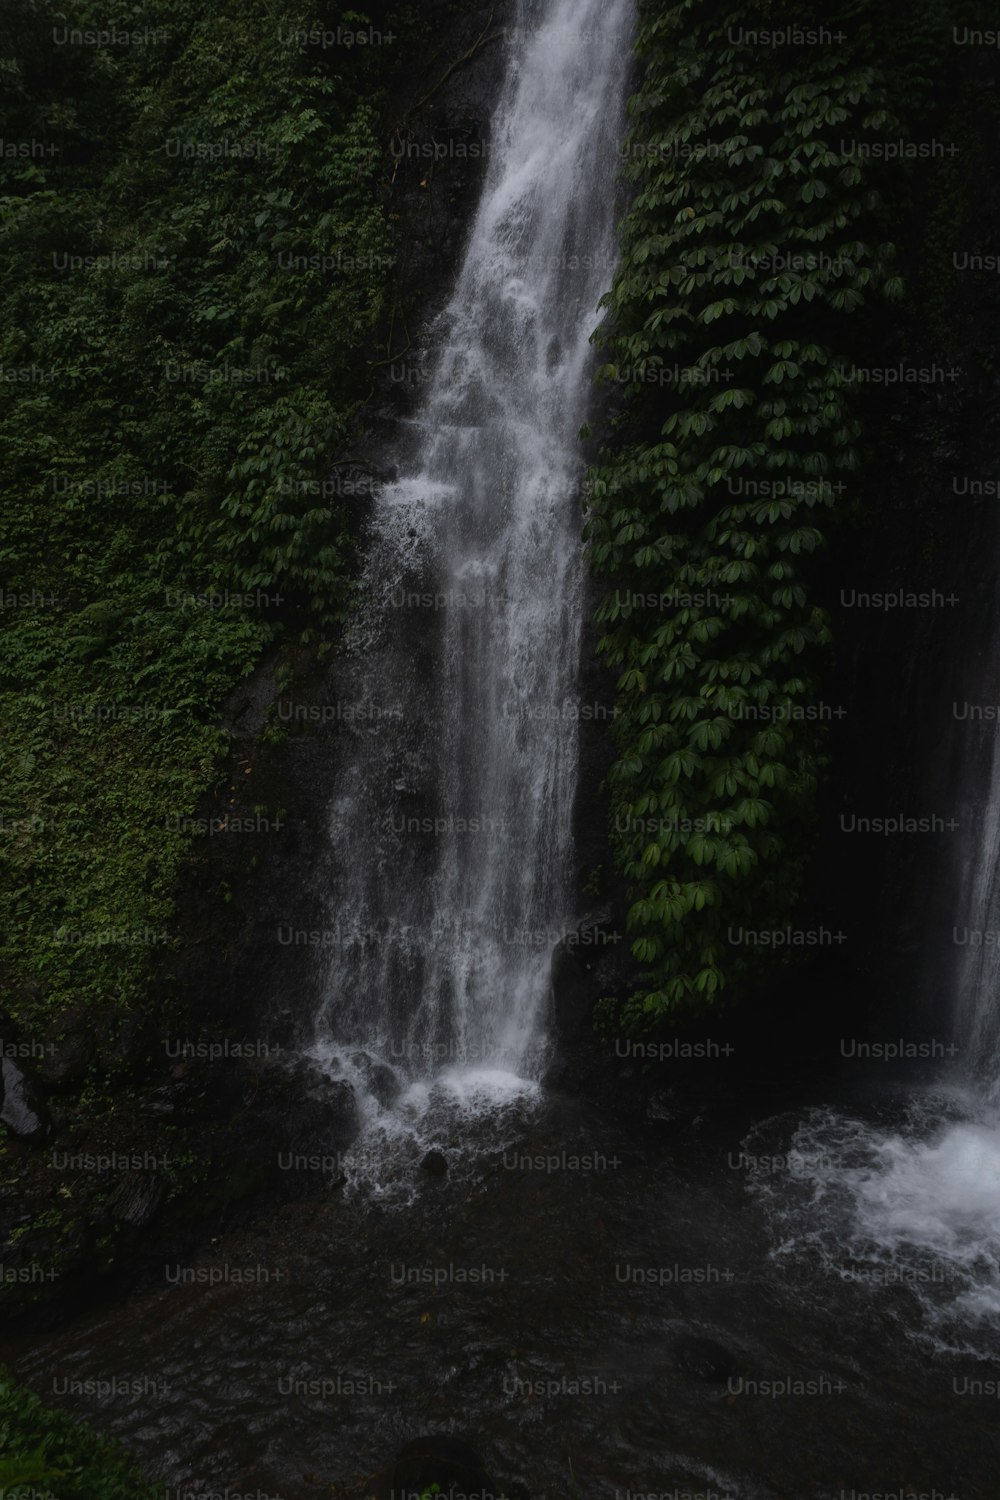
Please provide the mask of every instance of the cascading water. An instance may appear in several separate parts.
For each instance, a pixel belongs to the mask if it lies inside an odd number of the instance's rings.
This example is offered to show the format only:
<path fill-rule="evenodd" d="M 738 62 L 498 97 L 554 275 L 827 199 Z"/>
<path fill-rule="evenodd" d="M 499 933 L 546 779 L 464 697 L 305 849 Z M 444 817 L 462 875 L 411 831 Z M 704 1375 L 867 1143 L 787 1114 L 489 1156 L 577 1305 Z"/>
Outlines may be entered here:
<path fill-rule="evenodd" d="M 978 797 L 970 800 L 963 810 L 963 826 L 975 830 L 963 879 L 966 895 L 953 934 L 958 956 L 957 1027 L 968 1072 L 986 1104 L 1000 1121 L 1000 816 L 1000 740 L 995 723 L 986 720 L 987 752 L 988 775 Z"/>
<path fill-rule="evenodd" d="M 782 1183 L 771 1173 L 758 1174 L 753 1188 L 769 1207 L 778 1232 L 777 1259 L 813 1254 L 828 1273 L 878 1289 L 906 1287 L 920 1299 L 923 1319 L 911 1330 L 944 1350 L 995 1358 L 1000 1347 L 1000 830 L 1000 738 L 988 721 L 989 742 L 975 741 L 966 749 L 966 792 L 957 818 L 966 835 L 955 910 L 952 1016 L 946 1015 L 935 1053 L 944 1060 L 938 1083 L 884 1103 L 895 1117 L 892 1127 L 830 1109 L 815 1109 L 795 1126 L 787 1152 L 791 1179 Z M 756 1156 L 764 1142 L 788 1132 L 773 1120 L 756 1130 L 749 1143 Z"/>
<path fill-rule="evenodd" d="M 444 1097 L 463 1109 L 532 1091 L 545 1063 L 545 1012 L 551 951 L 571 918 L 571 819 L 581 707 L 575 699 L 583 606 L 580 525 L 582 463 L 578 438 L 592 374 L 590 339 L 615 263 L 614 205 L 631 23 L 631 0 L 521 0 L 491 145 L 486 183 L 453 296 L 432 338 L 434 359 L 396 479 L 376 498 L 363 592 L 339 682 L 347 750 L 329 826 L 335 865 L 329 969 L 313 1052 L 329 1072 L 351 1081 L 372 1123 L 405 1133 Z"/>

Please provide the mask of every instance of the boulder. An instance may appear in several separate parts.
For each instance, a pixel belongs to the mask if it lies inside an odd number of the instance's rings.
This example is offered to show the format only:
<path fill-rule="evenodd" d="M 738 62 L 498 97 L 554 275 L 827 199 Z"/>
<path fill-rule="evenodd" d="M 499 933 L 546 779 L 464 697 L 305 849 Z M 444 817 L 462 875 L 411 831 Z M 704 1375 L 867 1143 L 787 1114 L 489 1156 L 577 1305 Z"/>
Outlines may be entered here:
<path fill-rule="evenodd" d="M 159 1175 L 154 1172 L 136 1170 L 124 1172 L 105 1201 L 106 1208 L 112 1218 L 133 1228 L 143 1228 L 153 1219 L 165 1195 L 165 1186 Z"/>
<path fill-rule="evenodd" d="M 416 1500 L 428 1489 L 438 1489 L 448 1496 L 462 1494 L 473 1496 L 478 1500 L 503 1500 L 503 1491 L 490 1476 L 481 1457 L 473 1447 L 464 1441 L 446 1434 L 432 1434 L 413 1440 L 400 1450 L 395 1459 L 376 1475 L 370 1487 L 370 1494 L 378 1500 Z"/>
<path fill-rule="evenodd" d="M 363 1079 L 367 1090 L 383 1108 L 390 1108 L 402 1092 L 402 1083 L 396 1072 L 390 1065 L 366 1052 L 359 1051 L 352 1054 L 350 1060 L 353 1066 L 357 1068 Z"/>
<path fill-rule="evenodd" d="M 48 1134 L 49 1120 L 32 1082 L 11 1058 L 5 1056 L 2 1060 L 2 1071 L 0 1077 L 2 1084 L 2 1103 L 0 1107 L 0 1120 L 16 1137 L 29 1141 L 41 1141 Z"/>

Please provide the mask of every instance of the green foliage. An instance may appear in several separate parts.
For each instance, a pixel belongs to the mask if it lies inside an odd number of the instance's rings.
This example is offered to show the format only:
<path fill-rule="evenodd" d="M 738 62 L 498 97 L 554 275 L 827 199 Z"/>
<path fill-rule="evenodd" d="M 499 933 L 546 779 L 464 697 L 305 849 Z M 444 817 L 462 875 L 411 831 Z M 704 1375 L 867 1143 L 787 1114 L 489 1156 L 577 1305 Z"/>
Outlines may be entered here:
<path fill-rule="evenodd" d="M 685 1 L 643 6 L 638 49 L 645 72 L 634 99 L 626 169 L 635 194 L 622 228 L 622 263 L 609 298 L 601 375 L 623 391 L 613 441 L 592 474 L 587 536 L 594 570 L 615 585 L 600 605 L 603 655 L 618 672 L 617 760 L 611 771 L 615 853 L 633 892 L 628 924 L 642 987 L 624 1007 L 623 1024 L 639 1031 L 683 1008 L 715 1001 L 747 971 L 728 938 L 730 924 L 769 929 L 781 924 L 799 897 L 823 752 L 817 669 L 831 630 L 812 588 L 811 569 L 831 515 L 858 466 L 860 425 L 848 355 L 857 345 L 858 315 L 902 294 L 890 247 L 878 237 L 879 204 L 867 158 L 855 146 L 898 133 L 865 36 L 856 30 L 840 46 L 756 47 L 734 44 L 733 35 L 778 24 L 837 30 L 838 17 L 804 3 L 774 18 L 767 7 Z"/>
<path fill-rule="evenodd" d="M 154 1500 L 162 1492 L 144 1482 L 133 1461 L 123 1452 L 72 1421 L 67 1415 L 44 1405 L 36 1396 L 16 1384 L 7 1372 L 0 1372 L 0 1500 L 40 1500 L 43 1495 L 55 1500 Z"/>
<path fill-rule="evenodd" d="M 170 941 L 174 888 L 190 836 L 171 831 L 217 783 L 229 740 L 218 724 L 223 700 L 279 637 L 335 627 L 349 600 L 352 522 L 344 503 L 322 486 L 331 456 L 355 435 L 371 356 L 393 274 L 394 246 L 388 212 L 385 85 L 402 68 L 422 23 L 408 4 L 377 23 L 396 43 L 368 48 L 302 46 L 292 33 L 368 26 L 367 14 L 303 0 L 121 1 L 100 10 L 48 0 L 6 0 L 0 31 L 0 138 L 19 150 L 0 154 L 0 493 L 5 525 L 0 547 L 0 705 L 7 727 L 0 753 L 0 921 L 8 979 L 39 982 L 51 1007 L 77 997 L 141 1001 L 151 954 Z M 58 45 L 53 35 L 70 26 L 148 33 L 142 45 Z M 63 930 L 155 934 L 68 946 Z"/>

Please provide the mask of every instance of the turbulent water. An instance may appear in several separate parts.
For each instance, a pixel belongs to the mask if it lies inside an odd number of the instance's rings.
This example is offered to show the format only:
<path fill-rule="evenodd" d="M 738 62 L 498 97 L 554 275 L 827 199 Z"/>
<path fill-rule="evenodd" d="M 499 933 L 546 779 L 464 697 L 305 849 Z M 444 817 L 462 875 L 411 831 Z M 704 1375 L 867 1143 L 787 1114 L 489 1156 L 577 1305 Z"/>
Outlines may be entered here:
<path fill-rule="evenodd" d="M 393 480 L 376 499 L 363 593 L 340 691 L 350 700 L 349 750 L 331 811 L 330 838 L 336 864 L 331 899 L 333 953 L 312 1052 L 332 1074 L 350 1079 L 370 1118 L 389 1132 L 438 1106 L 471 1109 L 530 1096 L 545 1062 L 545 1014 L 551 953 L 571 918 L 571 815 L 576 783 L 577 726 L 586 709 L 576 698 L 582 613 L 580 425 L 586 414 L 592 369 L 590 341 L 615 260 L 615 190 L 632 0 L 550 0 L 522 8 L 510 37 L 507 76 L 494 123 L 485 185 L 451 303 L 431 335 L 433 365 L 411 367 L 424 392 Z"/>
<path fill-rule="evenodd" d="M 730 1090 L 717 1108 L 706 1098 L 702 1121 L 627 1130 L 550 1094 L 505 1151 L 494 1150 L 487 1116 L 470 1121 L 472 1173 L 429 1182 L 407 1213 L 385 1212 L 369 1198 L 317 1195 L 208 1245 L 196 1265 L 156 1267 L 146 1287 L 117 1305 L 92 1308 L 69 1327 L 0 1340 L 0 1354 L 34 1390 L 124 1439 L 152 1477 L 169 1482 L 169 1499 L 360 1500 L 374 1492 L 369 1477 L 408 1441 L 423 1433 L 455 1433 L 481 1451 L 510 1500 L 913 1500 L 996 1500 L 996 1383 L 976 1360 L 928 1354 L 904 1332 L 908 1290 L 847 1277 L 814 1255 L 770 1256 L 771 1208 L 746 1194 L 747 1169 L 738 1148 L 749 1121 Z M 691 1374 L 681 1340 L 709 1337 L 731 1352 L 731 1368 L 712 1381 Z M 569 1159 L 582 1169 L 544 1167 Z"/>
<path fill-rule="evenodd" d="M 870 1106 L 851 1114 L 839 1109 L 818 1109 L 792 1124 L 770 1120 L 751 1134 L 750 1152 L 767 1160 L 776 1152 L 788 1170 L 756 1172 L 753 1189 L 770 1210 L 776 1238 L 775 1259 L 812 1258 L 840 1277 L 882 1288 L 904 1288 L 914 1303 L 900 1312 L 911 1334 L 939 1349 L 994 1359 L 1000 1354 L 1000 820 L 1000 742 L 989 724 L 990 742 L 972 739 L 966 748 L 960 815 L 963 843 L 954 912 L 954 964 L 939 1005 L 940 1035 L 929 1044 L 941 1062 L 938 1082 L 897 1096 L 883 1083 Z"/>

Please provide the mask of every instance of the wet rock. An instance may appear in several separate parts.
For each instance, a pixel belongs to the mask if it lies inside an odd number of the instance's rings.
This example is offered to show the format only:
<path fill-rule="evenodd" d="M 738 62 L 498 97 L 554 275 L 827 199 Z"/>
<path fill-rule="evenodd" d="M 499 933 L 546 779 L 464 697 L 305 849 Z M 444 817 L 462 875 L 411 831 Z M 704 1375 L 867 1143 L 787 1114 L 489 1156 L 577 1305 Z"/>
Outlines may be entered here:
<path fill-rule="evenodd" d="M 402 1086 L 399 1078 L 391 1066 L 363 1052 L 352 1053 L 351 1061 L 361 1074 L 368 1092 L 374 1097 L 383 1108 L 390 1108 L 399 1096 Z"/>
<path fill-rule="evenodd" d="M 238 686 L 230 696 L 223 708 L 222 719 L 224 727 L 234 735 L 241 738 L 258 735 L 266 725 L 270 709 L 279 692 L 275 659 L 269 658 L 247 679 Z"/>
<path fill-rule="evenodd" d="M 121 1020 L 122 1013 L 114 1008 L 89 1008 L 79 1001 L 53 1011 L 29 1043 L 33 1074 L 46 1092 L 68 1092 L 81 1087 L 88 1071 L 97 1058 L 102 1041 Z"/>
<path fill-rule="evenodd" d="M 275 1010 L 268 1019 L 268 1039 L 280 1048 L 292 1050 L 301 1026 L 301 1017 L 293 1008 L 285 1006 Z"/>
<path fill-rule="evenodd" d="M 165 1187 L 163 1181 L 155 1172 L 129 1171 L 124 1173 L 105 1201 L 106 1208 L 113 1219 L 135 1228 L 142 1228 L 153 1219 L 165 1196 Z"/>
<path fill-rule="evenodd" d="M 49 1122 L 34 1085 L 10 1057 L 3 1057 L 0 1078 L 2 1085 L 2 1104 L 0 1108 L 0 1120 L 16 1136 L 24 1140 L 40 1141 L 48 1134 Z"/>
<path fill-rule="evenodd" d="M 557 946 L 552 955 L 551 980 L 554 1008 L 554 1020 L 556 1032 L 562 1040 L 576 1039 L 587 1024 L 590 1013 L 597 998 L 586 972 L 581 969 L 575 952 L 564 941 Z"/>
<path fill-rule="evenodd" d="M 331 1180 L 330 1170 L 281 1170 L 279 1162 L 288 1157 L 315 1158 L 318 1163 L 347 1151 L 359 1134 L 360 1120 L 355 1093 L 348 1082 L 319 1076 L 305 1064 L 297 1066 L 264 1067 L 254 1072 L 254 1090 L 216 1133 L 216 1144 L 232 1171 L 242 1162 L 259 1172 L 267 1171 L 287 1188 L 306 1192 L 328 1190 Z"/>
<path fill-rule="evenodd" d="M 735 1376 L 738 1370 L 736 1360 L 723 1346 L 712 1340 L 700 1336 L 684 1335 L 676 1341 L 675 1352 L 678 1366 L 686 1373 L 706 1383 L 723 1384 Z"/>
<path fill-rule="evenodd" d="M 420 1495 L 430 1487 L 448 1494 L 476 1495 L 477 1500 L 502 1500 L 503 1491 L 489 1474 L 481 1457 L 471 1445 L 456 1437 L 435 1434 L 416 1439 L 405 1446 L 391 1463 L 376 1475 L 370 1488 L 377 1500 L 397 1500 L 403 1494 Z"/>
<path fill-rule="evenodd" d="M 290 1136 L 303 1143 L 311 1139 L 321 1144 L 324 1148 L 347 1149 L 356 1139 L 360 1129 L 360 1117 L 354 1089 L 348 1081 L 323 1078 L 319 1086 L 293 1096 L 293 1113 L 285 1115 L 284 1126 Z M 292 1079 L 297 1075 L 290 1073 L 288 1078 Z"/>
<path fill-rule="evenodd" d="M 75 1088 L 84 1081 L 87 1071 L 95 1056 L 96 1049 L 92 1033 L 82 1030 L 67 1030 L 63 1035 L 51 1037 L 44 1045 L 41 1056 L 36 1064 L 36 1071 L 41 1084 L 46 1088 L 56 1092 Z"/>
<path fill-rule="evenodd" d="M 393 1069 L 387 1064 L 377 1064 L 372 1070 L 369 1085 L 372 1093 L 383 1108 L 391 1108 L 398 1098 L 402 1090 L 400 1081 Z"/>
<path fill-rule="evenodd" d="M 39 1307 L 51 1298 L 73 1278 L 85 1272 L 91 1261 L 91 1239 L 89 1227 L 81 1217 L 61 1208 L 54 1213 L 51 1202 L 31 1194 L 24 1210 L 7 1215 L 0 1204 L 0 1257 L 5 1273 L 0 1289 L 0 1322 L 5 1323 L 31 1307 L 31 1332 L 37 1331 L 40 1322 Z"/>
<path fill-rule="evenodd" d="M 676 1123 L 684 1117 L 684 1108 L 678 1103 L 673 1090 L 655 1090 L 649 1097 L 646 1102 L 645 1114 L 648 1121 L 652 1123 Z"/>
<path fill-rule="evenodd" d="M 441 1178 L 447 1175 L 449 1168 L 447 1158 L 440 1150 L 429 1150 L 420 1162 L 421 1169 L 433 1177 Z"/>
<path fill-rule="evenodd" d="M 188 1091 L 184 1083 L 178 1082 L 156 1088 L 144 1096 L 139 1107 L 140 1112 L 144 1117 L 152 1119 L 168 1119 L 177 1117 L 182 1111 Z"/>
<path fill-rule="evenodd" d="M 116 1012 L 107 1018 L 106 1039 L 99 1045 L 98 1060 L 102 1070 L 112 1073 L 124 1071 L 134 1073 L 144 1070 L 152 1058 L 163 1056 L 163 1046 L 150 1019 L 133 1012 Z"/>
<path fill-rule="evenodd" d="M 591 1028 L 594 1005 L 601 997 L 620 988 L 618 951 L 623 946 L 613 924 L 610 909 L 605 908 L 584 918 L 553 950 L 551 970 L 555 1031 L 560 1038 L 572 1041 Z"/>
<path fill-rule="evenodd" d="M 240 1062 L 223 1059 L 216 1062 L 181 1062 L 170 1070 L 170 1082 L 160 1085 L 144 1094 L 139 1111 L 145 1118 L 174 1120 L 188 1122 L 229 1118 L 246 1089 L 251 1089 L 256 1080 L 252 1080 L 250 1071 L 243 1069 Z"/>
<path fill-rule="evenodd" d="M 668 1128 L 696 1128 L 703 1124 L 706 1116 L 712 1107 L 711 1099 L 704 1101 L 697 1097 L 683 1094 L 680 1090 L 671 1088 L 652 1091 L 645 1102 L 645 1118 L 648 1123 L 659 1127 L 662 1131 Z"/>

